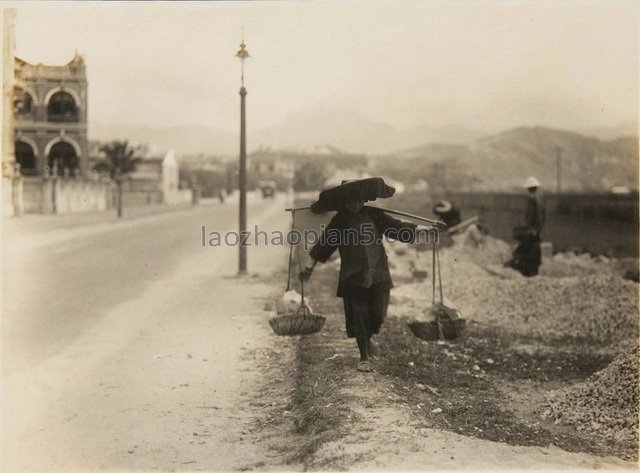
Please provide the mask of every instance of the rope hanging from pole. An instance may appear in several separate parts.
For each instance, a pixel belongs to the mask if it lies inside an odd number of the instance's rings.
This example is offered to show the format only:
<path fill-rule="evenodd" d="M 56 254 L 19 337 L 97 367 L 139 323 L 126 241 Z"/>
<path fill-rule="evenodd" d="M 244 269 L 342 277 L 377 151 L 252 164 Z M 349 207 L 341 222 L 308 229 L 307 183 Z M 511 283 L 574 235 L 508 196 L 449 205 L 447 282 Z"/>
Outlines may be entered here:
<path fill-rule="evenodd" d="M 293 252 L 293 245 L 289 239 L 289 244 L 290 248 L 289 248 L 288 271 L 288 277 L 287 281 L 286 292 L 290 291 L 291 271 Z M 292 211 L 292 217 L 291 232 L 295 231 L 295 211 L 296 210 Z"/>

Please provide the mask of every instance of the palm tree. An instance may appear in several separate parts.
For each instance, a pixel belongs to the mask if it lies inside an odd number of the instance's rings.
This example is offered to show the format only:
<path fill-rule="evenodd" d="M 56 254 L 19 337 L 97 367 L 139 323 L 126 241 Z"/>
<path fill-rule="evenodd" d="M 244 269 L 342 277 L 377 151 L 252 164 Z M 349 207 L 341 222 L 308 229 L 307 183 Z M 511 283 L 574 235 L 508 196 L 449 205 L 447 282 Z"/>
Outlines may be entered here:
<path fill-rule="evenodd" d="M 136 154 L 141 150 L 140 146 L 135 148 L 130 146 L 127 141 L 115 141 L 101 146 L 100 151 L 106 155 L 104 159 L 97 163 L 94 167 L 95 170 L 102 173 L 108 174 L 112 180 L 116 183 L 117 189 L 117 213 L 119 219 L 122 215 L 122 185 L 123 181 L 126 177 L 126 175 L 136 170 L 137 165 L 142 159 Z"/>

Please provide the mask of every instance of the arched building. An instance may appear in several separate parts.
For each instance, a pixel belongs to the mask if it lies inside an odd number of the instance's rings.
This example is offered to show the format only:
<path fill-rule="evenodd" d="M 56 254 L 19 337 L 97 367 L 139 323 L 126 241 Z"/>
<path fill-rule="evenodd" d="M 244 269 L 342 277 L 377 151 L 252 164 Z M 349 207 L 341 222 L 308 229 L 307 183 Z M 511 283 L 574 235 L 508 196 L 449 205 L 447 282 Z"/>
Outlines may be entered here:
<path fill-rule="evenodd" d="M 86 174 L 86 164 L 88 156 L 87 125 L 87 82 L 85 64 L 82 56 L 76 54 L 68 64 L 62 66 L 34 65 L 15 57 L 15 73 L 13 102 L 15 137 L 15 158 L 20 167 L 20 171 L 23 176 L 46 176 L 56 172 L 62 176 L 82 176 Z"/>

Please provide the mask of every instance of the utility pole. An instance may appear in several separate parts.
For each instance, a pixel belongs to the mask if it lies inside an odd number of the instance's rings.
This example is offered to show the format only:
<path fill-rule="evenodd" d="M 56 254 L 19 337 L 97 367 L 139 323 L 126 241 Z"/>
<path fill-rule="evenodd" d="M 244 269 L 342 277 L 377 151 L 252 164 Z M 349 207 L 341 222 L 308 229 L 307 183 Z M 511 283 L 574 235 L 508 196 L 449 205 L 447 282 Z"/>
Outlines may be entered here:
<path fill-rule="evenodd" d="M 295 168 L 293 162 L 289 162 L 287 166 L 287 176 L 288 180 L 287 193 L 288 204 L 293 207 L 294 203 L 294 188 Z"/>
<path fill-rule="evenodd" d="M 240 145 L 239 168 L 239 234 L 240 238 L 239 249 L 239 258 L 238 275 L 244 275 L 247 271 L 247 249 L 242 243 L 245 234 L 247 229 L 247 216 L 246 193 L 247 184 L 246 180 L 246 113 L 245 102 L 247 91 L 244 85 L 244 60 L 250 57 L 243 39 L 242 37 L 240 48 L 235 56 L 241 59 L 241 87 L 239 92 L 241 99 L 240 122 Z"/>
<path fill-rule="evenodd" d="M 556 175 L 557 187 L 556 192 L 558 195 L 561 194 L 562 162 L 562 148 L 558 146 L 555 147 L 556 155 Z"/>

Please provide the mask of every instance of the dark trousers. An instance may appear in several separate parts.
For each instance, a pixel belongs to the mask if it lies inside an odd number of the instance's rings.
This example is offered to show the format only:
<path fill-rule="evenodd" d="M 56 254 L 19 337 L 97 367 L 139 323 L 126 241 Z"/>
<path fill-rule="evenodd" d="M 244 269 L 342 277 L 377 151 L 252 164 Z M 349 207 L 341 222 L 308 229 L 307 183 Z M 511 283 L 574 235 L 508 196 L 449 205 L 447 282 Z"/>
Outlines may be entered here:
<path fill-rule="evenodd" d="M 522 240 L 519 244 L 514 252 L 511 266 L 521 272 L 525 276 L 529 277 L 537 275 L 539 267 L 541 264 L 541 252 L 540 239 L 536 237 L 530 237 Z"/>
<path fill-rule="evenodd" d="M 345 314 L 347 335 L 349 338 L 368 339 L 372 334 L 377 334 L 386 316 L 389 300 L 390 289 L 388 284 L 377 284 L 367 288 L 349 285 L 344 288 L 343 299 Z"/>

